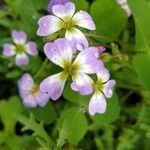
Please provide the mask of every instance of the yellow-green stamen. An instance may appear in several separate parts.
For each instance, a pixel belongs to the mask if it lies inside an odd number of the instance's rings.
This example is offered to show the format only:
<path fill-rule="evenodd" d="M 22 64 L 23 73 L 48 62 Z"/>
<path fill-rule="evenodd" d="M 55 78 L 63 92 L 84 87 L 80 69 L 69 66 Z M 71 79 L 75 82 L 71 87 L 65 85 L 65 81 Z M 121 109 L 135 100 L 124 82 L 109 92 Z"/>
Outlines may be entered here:
<path fill-rule="evenodd" d="M 25 46 L 21 44 L 17 44 L 15 49 L 16 53 L 22 53 L 26 51 Z"/>
<path fill-rule="evenodd" d="M 96 91 L 103 91 L 104 90 L 104 86 L 103 82 L 99 79 L 98 81 L 97 79 L 97 82 L 93 84 L 93 89 Z"/>
<path fill-rule="evenodd" d="M 71 62 L 65 61 L 64 62 L 64 66 L 63 64 L 64 68 L 64 71 L 62 73 L 62 78 L 68 78 L 70 76 L 76 76 L 77 72 L 79 69 L 79 65 L 77 64 L 72 64 Z"/>
<path fill-rule="evenodd" d="M 71 32 L 73 28 L 73 25 L 74 27 L 77 23 L 78 22 L 69 17 L 67 17 L 63 19 L 63 23 L 62 21 L 60 26 L 62 26 L 60 27 Z"/>
<path fill-rule="evenodd" d="M 33 84 L 31 87 L 31 94 L 36 94 L 34 93 L 38 92 L 39 88 L 37 84 Z"/>

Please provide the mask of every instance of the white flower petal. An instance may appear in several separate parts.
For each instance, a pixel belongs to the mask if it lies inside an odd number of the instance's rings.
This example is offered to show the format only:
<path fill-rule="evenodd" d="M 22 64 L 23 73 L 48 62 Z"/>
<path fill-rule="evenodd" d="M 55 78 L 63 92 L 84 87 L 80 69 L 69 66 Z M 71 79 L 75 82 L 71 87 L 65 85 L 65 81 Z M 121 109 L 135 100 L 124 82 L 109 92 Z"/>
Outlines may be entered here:
<path fill-rule="evenodd" d="M 127 3 L 127 0 L 116 0 L 118 4 L 123 5 L 123 4 Z"/>
<path fill-rule="evenodd" d="M 97 92 L 99 93 L 94 93 L 94 94 L 91 99 L 89 103 L 89 114 L 93 116 L 94 115 L 97 113 L 104 113 L 106 110 L 106 100 L 104 96 L 101 92 Z"/>
<path fill-rule="evenodd" d="M 30 94 L 30 90 L 31 88 L 34 84 L 34 82 L 30 74 L 26 73 L 22 75 L 22 76 L 18 81 L 18 86 L 20 95 L 23 99 L 29 95 Z"/>
<path fill-rule="evenodd" d="M 58 17 L 62 19 L 67 18 L 71 18 L 75 12 L 75 5 L 73 3 L 69 2 L 64 5 L 54 5 L 52 9 L 53 14 L 54 14 Z"/>
<path fill-rule="evenodd" d="M 93 81 L 87 74 L 80 72 L 79 71 L 77 75 L 72 77 L 73 79 L 73 83 L 72 81 L 71 87 L 74 91 L 78 91 L 81 95 L 88 95 L 92 93 L 93 91 L 92 85 Z"/>
<path fill-rule="evenodd" d="M 16 47 L 14 45 L 10 44 L 4 44 L 3 47 L 3 52 L 2 50 L 3 55 L 8 57 L 11 56 L 15 55 L 16 54 L 15 49 Z"/>
<path fill-rule="evenodd" d="M 110 77 L 109 71 L 107 69 L 103 68 L 101 68 L 97 74 L 97 78 L 101 81 L 103 82 L 101 83 L 104 83 L 108 81 Z"/>
<path fill-rule="evenodd" d="M 32 42 L 28 42 L 25 46 L 26 52 L 29 54 L 34 56 L 38 55 L 38 52 L 36 43 L 31 41 Z"/>
<path fill-rule="evenodd" d="M 42 92 L 39 90 L 38 94 L 36 96 L 36 100 L 38 105 L 42 107 L 43 107 L 48 103 L 49 99 L 49 95 L 47 94 L 48 93 Z"/>
<path fill-rule="evenodd" d="M 122 5 L 122 7 L 126 13 L 129 18 L 131 15 L 132 14 L 130 9 L 128 5 L 126 4 L 127 5 Z"/>
<path fill-rule="evenodd" d="M 29 94 L 26 98 L 23 99 L 23 102 L 26 107 L 32 108 L 37 106 L 36 97 L 33 95 Z"/>
<path fill-rule="evenodd" d="M 27 65 L 29 63 L 29 59 L 27 55 L 24 53 L 20 53 L 22 54 L 17 54 L 16 57 L 15 61 L 16 65 L 20 66 L 23 65 Z"/>
<path fill-rule="evenodd" d="M 71 63 L 73 56 L 73 48 L 71 44 L 68 40 L 64 39 L 58 39 L 56 40 L 52 43 L 46 43 L 44 47 L 44 51 L 46 56 L 54 63 L 57 65 L 58 65 L 63 68 L 64 68 L 64 62 Z"/>
<path fill-rule="evenodd" d="M 65 38 L 72 42 L 75 46 L 75 48 L 77 44 L 82 44 L 86 49 L 89 45 L 88 42 L 85 36 L 79 29 L 73 28 L 71 29 L 73 30 L 69 31 L 67 29 L 65 36 Z"/>
<path fill-rule="evenodd" d="M 25 32 L 23 31 L 19 31 L 13 30 L 11 34 L 14 42 L 16 44 L 25 44 L 26 40 L 27 40 L 27 36 Z"/>
<path fill-rule="evenodd" d="M 78 64 L 80 67 L 80 71 L 86 73 L 90 74 L 97 73 L 102 67 L 103 69 L 103 62 L 98 59 L 99 53 L 98 49 L 94 47 L 90 47 L 90 48 L 85 49 L 79 53 L 75 60 L 74 59 L 74 64 Z"/>
<path fill-rule="evenodd" d="M 40 36 L 47 36 L 56 32 L 60 30 L 61 28 L 61 26 L 62 20 L 61 20 L 57 17 L 50 15 L 46 15 L 48 16 L 45 16 L 39 19 L 38 23 L 39 27 L 37 31 L 37 34 Z"/>
<path fill-rule="evenodd" d="M 107 98 L 111 98 L 113 94 L 113 89 L 116 83 L 116 81 L 114 80 L 110 80 L 105 84 L 104 85 L 104 90 L 103 91 L 105 95 Z"/>
<path fill-rule="evenodd" d="M 40 85 L 40 90 L 43 92 L 47 92 L 52 100 L 54 100 L 54 101 L 58 99 L 62 94 L 66 80 L 67 79 L 62 79 L 62 73 L 57 73 L 59 74 L 55 74 L 49 77 L 42 81 L 42 83 Z"/>
<path fill-rule="evenodd" d="M 74 15 L 72 20 L 76 20 L 74 21 L 77 22 L 77 25 L 84 28 L 91 30 L 95 30 L 96 28 L 91 16 L 86 12 L 84 11 L 80 11 L 78 12 Z"/>

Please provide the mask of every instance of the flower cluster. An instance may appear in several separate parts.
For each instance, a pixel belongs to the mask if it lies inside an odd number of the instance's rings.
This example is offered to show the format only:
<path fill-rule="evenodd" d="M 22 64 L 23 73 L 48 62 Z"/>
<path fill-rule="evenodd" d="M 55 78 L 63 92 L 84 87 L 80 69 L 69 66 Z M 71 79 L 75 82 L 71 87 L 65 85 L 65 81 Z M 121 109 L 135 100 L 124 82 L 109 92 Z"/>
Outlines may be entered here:
<path fill-rule="evenodd" d="M 96 113 L 104 113 L 106 109 L 106 98 L 110 98 L 113 92 L 112 91 L 115 84 L 115 80 L 109 80 L 110 75 L 108 71 L 104 67 L 103 63 L 99 57 L 101 52 L 102 52 L 106 49 L 103 47 L 90 47 L 87 40 L 85 36 L 80 30 L 75 27 L 76 26 L 82 27 L 91 30 L 95 30 L 95 25 L 91 17 L 87 12 L 81 11 L 75 13 L 75 5 L 70 2 L 64 1 L 60 4 L 59 0 L 57 5 L 53 5 L 53 0 L 50 4 L 51 8 L 52 15 L 48 15 L 41 18 L 38 23 L 39 27 L 36 33 L 40 36 L 47 36 L 59 31 L 63 32 L 65 38 L 61 38 L 57 39 L 53 42 L 49 42 L 45 44 L 44 48 L 44 52 L 48 59 L 55 64 L 62 68 L 61 72 L 50 76 L 43 80 L 39 87 L 42 92 L 48 93 L 50 99 L 55 100 L 59 99 L 63 92 L 66 80 L 71 76 L 72 81 L 71 86 L 72 90 L 78 92 L 82 95 L 88 95 L 94 93 L 90 101 L 89 106 L 89 112 L 92 116 Z M 96 74 L 98 79 L 95 83 L 89 74 Z"/>
<path fill-rule="evenodd" d="M 20 95 L 23 100 L 24 105 L 28 107 L 45 106 L 49 99 L 54 101 L 58 100 L 61 96 L 63 92 L 67 79 L 71 79 L 71 83 L 70 88 L 74 91 L 78 92 L 82 95 L 88 95 L 93 94 L 89 103 L 89 112 L 91 116 L 97 113 L 104 113 L 106 110 L 106 98 L 110 98 L 113 93 L 113 88 L 115 84 L 115 80 L 110 80 L 110 75 L 108 71 L 104 66 L 104 64 L 100 58 L 100 54 L 106 49 L 102 46 L 96 47 L 90 47 L 86 37 L 83 32 L 76 28 L 77 26 L 82 27 L 89 30 L 95 30 L 96 28 L 94 23 L 91 17 L 88 13 L 84 11 L 80 11 L 75 14 L 75 5 L 68 0 L 52 0 L 48 6 L 48 10 L 51 14 L 43 17 L 39 19 L 38 23 L 39 27 L 37 31 L 37 34 L 42 37 L 51 35 L 59 32 L 61 37 L 63 34 L 64 38 L 60 37 L 52 42 L 47 42 L 44 46 L 44 52 L 47 58 L 53 63 L 61 68 L 61 71 L 58 73 L 50 76 L 45 79 L 38 85 L 34 82 L 30 74 L 24 74 L 18 82 L 19 91 Z M 23 32 L 12 31 L 12 35 L 15 45 L 9 44 L 5 44 L 3 50 L 3 54 L 6 56 L 12 56 L 16 54 L 16 64 L 18 65 L 27 64 L 29 60 L 26 53 L 33 55 L 37 55 L 38 54 L 35 42 L 30 42 L 26 43 L 26 34 Z M 93 76 L 97 77 L 96 81 L 94 80 Z"/>
<path fill-rule="evenodd" d="M 119 5 L 121 5 L 122 8 L 126 13 L 129 18 L 131 15 L 132 14 L 130 9 L 127 3 L 127 0 L 116 0 Z"/>

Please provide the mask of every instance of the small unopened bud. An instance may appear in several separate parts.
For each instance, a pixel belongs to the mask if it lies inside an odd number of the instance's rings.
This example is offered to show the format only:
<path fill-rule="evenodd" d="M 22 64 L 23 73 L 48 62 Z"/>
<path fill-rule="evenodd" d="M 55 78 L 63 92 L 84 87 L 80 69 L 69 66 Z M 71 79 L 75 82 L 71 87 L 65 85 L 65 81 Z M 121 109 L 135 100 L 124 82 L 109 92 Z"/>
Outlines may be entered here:
<path fill-rule="evenodd" d="M 116 70 L 120 69 L 121 65 L 116 63 L 112 65 L 112 69 L 115 70 Z"/>
<path fill-rule="evenodd" d="M 110 61 L 111 57 L 112 56 L 108 53 L 103 53 L 100 55 L 100 59 L 105 62 L 106 62 Z"/>
<path fill-rule="evenodd" d="M 113 54 L 115 54 L 119 53 L 118 47 L 115 43 L 111 43 L 112 51 Z"/>
<path fill-rule="evenodd" d="M 123 59 L 125 62 L 129 61 L 129 59 L 128 55 L 123 54 Z"/>

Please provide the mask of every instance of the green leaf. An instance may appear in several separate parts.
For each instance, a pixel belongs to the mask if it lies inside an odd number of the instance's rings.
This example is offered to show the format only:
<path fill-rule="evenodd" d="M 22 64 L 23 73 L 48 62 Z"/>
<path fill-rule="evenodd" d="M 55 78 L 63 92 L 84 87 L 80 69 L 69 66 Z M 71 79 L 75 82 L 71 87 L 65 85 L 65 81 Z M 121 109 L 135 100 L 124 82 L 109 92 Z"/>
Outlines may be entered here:
<path fill-rule="evenodd" d="M 27 32 L 29 37 L 31 38 L 35 38 L 36 36 L 37 24 L 38 18 L 39 20 L 40 14 L 39 15 L 38 10 L 40 10 L 44 8 L 48 2 L 45 1 L 47 0 L 42 1 L 30 0 L 22 1 L 24 0 L 5 0 L 8 7 L 7 6 L 9 14 L 13 19 L 11 20 L 6 18 L 2 19 L 7 21 L 3 22 L 5 21 L 1 22 L 6 26 L 7 26 L 11 29 L 16 28 L 14 29 L 19 29 L 23 30 Z M 28 11 L 23 11 L 26 7 Z M 19 20 L 18 18 L 19 15 Z M 10 26 L 8 25 L 11 24 Z"/>
<path fill-rule="evenodd" d="M 113 0 L 97 0 L 95 1 L 94 1 L 91 7 L 91 14 L 96 24 L 96 33 L 99 35 L 108 37 L 108 41 L 109 39 L 110 38 L 115 39 L 123 30 L 125 28 L 127 20 L 127 17 L 125 13 L 117 3 Z"/>
<path fill-rule="evenodd" d="M 149 15 L 150 9 L 150 5 L 147 4 L 149 3 L 144 0 L 128 0 L 129 5 L 132 11 L 133 16 L 134 18 L 136 29 L 136 45 L 135 49 L 139 49 L 144 48 L 149 44 L 150 44 L 150 29 L 149 31 L 150 23 L 150 19 Z"/>
<path fill-rule="evenodd" d="M 7 140 L 6 140 L 4 145 L 8 145 L 6 146 L 10 147 L 5 149 L 17 150 L 30 149 L 31 145 L 31 141 L 32 143 L 32 149 L 37 149 L 39 146 L 36 142 L 34 138 L 31 136 L 24 135 L 20 137 L 20 136 L 15 135 L 13 136 L 8 136 Z"/>
<path fill-rule="evenodd" d="M 133 64 L 137 74 L 138 74 L 138 76 L 142 82 L 142 83 L 147 90 L 150 90 L 150 50 L 149 52 L 141 53 L 142 54 L 137 54 L 134 58 Z"/>
<path fill-rule="evenodd" d="M 88 9 L 88 5 L 89 5 L 87 1 L 85 0 L 72 0 L 72 1 L 75 5 L 76 6 L 76 10 L 87 10 Z"/>
<path fill-rule="evenodd" d="M 44 129 L 43 124 L 42 122 L 38 123 L 36 121 L 33 114 L 31 112 L 30 117 L 31 118 L 28 118 L 25 116 L 19 113 L 15 113 L 13 114 L 14 118 L 15 118 L 25 126 L 22 128 L 22 131 L 30 130 L 34 131 L 33 136 L 40 137 L 44 140 L 42 141 L 46 143 L 44 144 L 48 143 L 46 144 L 52 144 L 52 142 L 46 131 Z"/>
<path fill-rule="evenodd" d="M 0 104 L 0 116 L 5 127 L 5 131 L 12 133 L 12 131 L 13 131 L 15 127 L 16 121 L 13 117 L 12 114 L 14 113 L 18 113 L 22 111 L 22 109 L 20 101 L 18 97 L 14 96 L 15 97 L 11 97 L 8 101 L 1 101 Z"/>
<path fill-rule="evenodd" d="M 31 113 L 31 111 L 34 115 L 35 119 L 39 121 L 43 121 L 43 123 L 48 124 L 49 124 L 55 121 L 56 117 L 56 114 L 53 107 L 51 102 L 50 102 L 44 107 L 39 107 L 31 109 L 26 109 L 27 113 Z"/>
<path fill-rule="evenodd" d="M 3 131 L 0 131 L 0 145 L 5 142 L 8 136 L 8 133 Z"/>
<path fill-rule="evenodd" d="M 60 130 L 61 135 L 60 133 L 59 137 L 61 137 L 58 141 L 59 144 L 62 145 L 60 144 L 65 141 L 62 141 L 66 139 L 72 144 L 75 145 L 79 144 L 78 143 L 83 137 L 87 131 L 87 121 L 84 113 L 81 108 L 77 107 L 73 107 L 71 108 L 70 108 L 64 111 L 60 118 L 58 124 L 58 126 Z M 62 128 L 63 130 L 63 132 L 61 132 Z M 63 138 L 63 140 L 62 140 L 61 138 Z"/>
<path fill-rule="evenodd" d="M 101 125 L 106 124 L 108 124 L 114 121 L 119 117 L 120 109 L 118 102 L 118 98 L 116 94 L 114 94 L 112 98 L 108 99 L 107 100 L 107 108 L 105 113 L 103 114 L 96 114 L 95 116 L 91 117 L 95 122 Z"/>
<path fill-rule="evenodd" d="M 16 78 L 18 78 L 21 74 L 22 72 L 20 70 L 16 69 L 16 70 L 9 71 L 6 75 L 6 77 L 11 79 Z"/>

